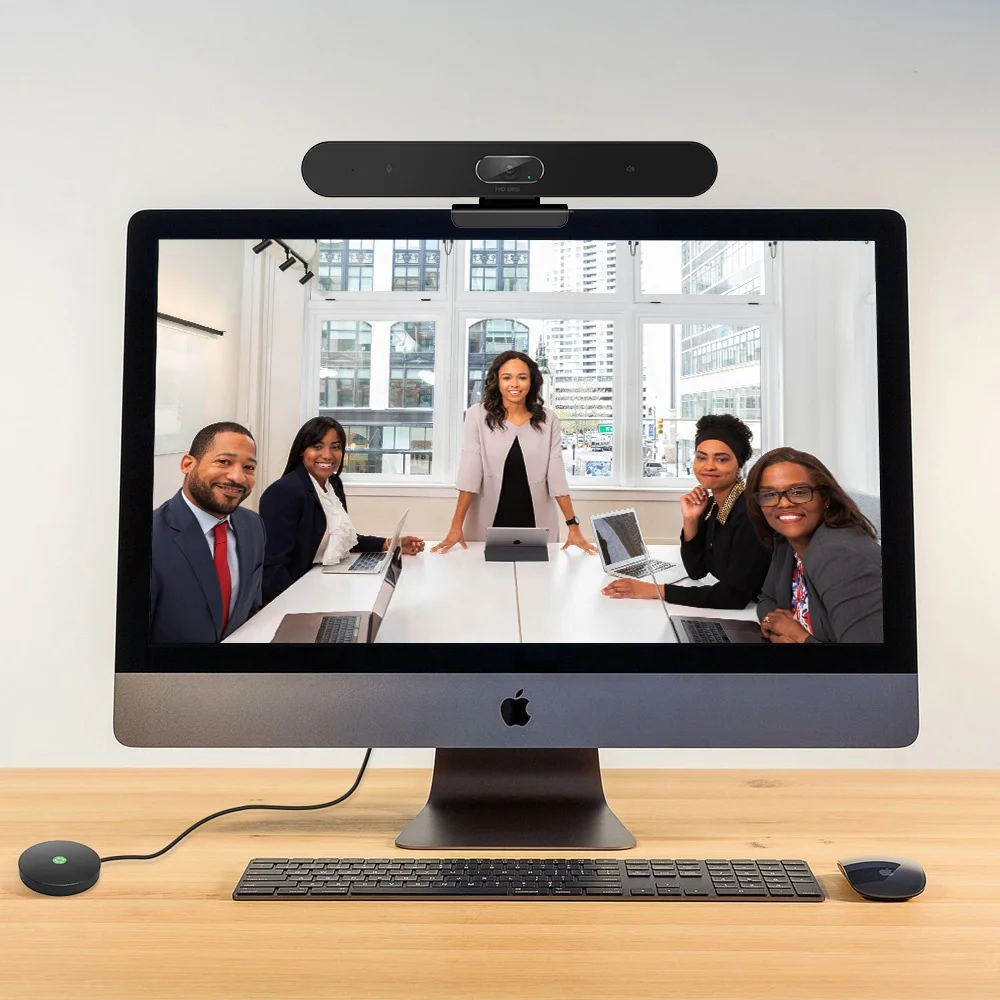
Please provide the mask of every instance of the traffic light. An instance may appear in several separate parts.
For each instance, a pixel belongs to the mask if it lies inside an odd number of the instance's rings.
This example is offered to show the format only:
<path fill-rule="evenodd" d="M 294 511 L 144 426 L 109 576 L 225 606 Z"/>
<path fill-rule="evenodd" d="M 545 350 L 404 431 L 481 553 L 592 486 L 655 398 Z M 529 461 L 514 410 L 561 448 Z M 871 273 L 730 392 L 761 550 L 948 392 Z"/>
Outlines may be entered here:
<path fill-rule="evenodd" d="M 657 436 L 661 436 L 663 432 L 663 418 L 656 418 L 656 432 Z"/>

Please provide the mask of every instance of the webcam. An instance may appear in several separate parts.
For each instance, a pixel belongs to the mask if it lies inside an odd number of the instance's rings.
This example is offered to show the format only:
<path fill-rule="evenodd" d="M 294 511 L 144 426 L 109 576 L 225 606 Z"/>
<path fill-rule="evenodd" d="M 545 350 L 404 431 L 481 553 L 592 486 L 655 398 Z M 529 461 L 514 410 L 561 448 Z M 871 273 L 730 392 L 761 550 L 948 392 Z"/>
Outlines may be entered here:
<path fill-rule="evenodd" d="M 569 211 L 566 205 L 541 205 L 541 197 L 695 197 L 709 190 L 717 177 L 718 165 L 714 154 L 703 144 L 691 141 L 623 142 L 331 142 L 319 143 L 307 151 L 302 162 L 302 179 L 313 192 L 325 197 L 479 197 L 479 205 L 454 205 L 452 215 L 456 226 L 473 228 L 518 227 L 559 227 L 567 222 Z"/>
<path fill-rule="evenodd" d="M 476 177 L 488 184 L 536 184 L 544 175 L 544 164 L 537 156 L 511 156 L 491 155 L 482 157 L 477 163 L 475 169 Z"/>

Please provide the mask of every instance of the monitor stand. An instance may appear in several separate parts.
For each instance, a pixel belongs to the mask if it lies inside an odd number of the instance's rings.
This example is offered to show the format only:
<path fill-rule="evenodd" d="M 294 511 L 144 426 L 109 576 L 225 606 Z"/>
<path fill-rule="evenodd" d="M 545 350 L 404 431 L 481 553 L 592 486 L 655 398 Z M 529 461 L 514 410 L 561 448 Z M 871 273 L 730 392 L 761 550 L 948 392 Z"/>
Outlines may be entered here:
<path fill-rule="evenodd" d="M 603 790 L 597 749 L 448 749 L 437 749 L 428 802 L 396 839 L 396 847 L 413 849 L 518 848 L 535 849 L 617 850 L 635 847 L 636 840 L 608 807 Z"/>

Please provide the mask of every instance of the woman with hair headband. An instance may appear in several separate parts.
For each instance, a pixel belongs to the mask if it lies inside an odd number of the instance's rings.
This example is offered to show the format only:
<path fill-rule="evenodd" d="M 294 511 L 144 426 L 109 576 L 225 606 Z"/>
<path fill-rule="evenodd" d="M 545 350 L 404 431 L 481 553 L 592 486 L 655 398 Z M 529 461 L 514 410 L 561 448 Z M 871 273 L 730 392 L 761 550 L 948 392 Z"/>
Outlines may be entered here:
<path fill-rule="evenodd" d="M 836 481 L 826 466 L 811 454 L 788 448 L 778 448 L 759 458 L 747 481 L 747 513 L 761 540 L 773 550 L 757 611 L 763 634 L 773 643 L 824 642 L 828 643 L 883 642 L 881 550 L 874 527 Z"/>
<path fill-rule="evenodd" d="M 613 598 L 635 598 L 658 599 L 656 588 L 660 586 L 667 602 L 689 606 L 722 609 L 741 609 L 757 598 L 769 566 L 768 551 L 760 542 L 747 516 L 742 469 L 752 454 L 752 433 L 747 425 L 732 414 L 704 415 L 697 421 L 693 473 L 699 485 L 680 500 L 683 523 L 681 535 L 681 559 L 689 578 L 696 580 L 711 574 L 718 582 L 707 586 L 660 585 L 630 578 L 617 579 L 603 588 L 602 593 Z"/>
<path fill-rule="evenodd" d="M 597 547 L 585 539 L 574 514 L 563 462 L 559 421 L 556 412 L 544 406 L 541 396 L 542 374 L 534 360 L 522 352 L 505 351 L 494 359 L 485 378 L 482 403 L 471 406 L 466 414 L 457 484 L 459 496 L 450 531 L 431 551 L 446 553 L 457 543 L 466 549 L 466 533 L 471 540 L 484 540 L 486 527 L 548 527 L 550 542 L 559 540 L 558 506 L 569 532 L 563 550 L 573 545 L 593 555 Z"/>

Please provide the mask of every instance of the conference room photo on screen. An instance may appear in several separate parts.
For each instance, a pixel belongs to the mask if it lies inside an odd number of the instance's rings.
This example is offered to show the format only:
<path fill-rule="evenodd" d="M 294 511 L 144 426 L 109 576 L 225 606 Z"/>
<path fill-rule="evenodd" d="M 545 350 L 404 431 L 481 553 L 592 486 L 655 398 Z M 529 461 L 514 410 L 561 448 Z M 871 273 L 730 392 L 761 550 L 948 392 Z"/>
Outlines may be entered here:
<path fill-rule="evenodd" d="M 414 643 L 882 643 L 883 619 L 875 241 L 859 240 L 617 240 L 425 238 L 416 232 L 394 240 L 333 232 L 310 239 L 161 239 L 158 243 L 149 640 L 151 644 Z"/>

